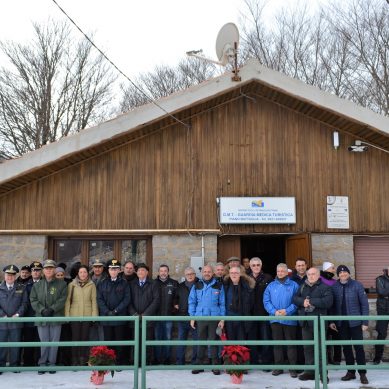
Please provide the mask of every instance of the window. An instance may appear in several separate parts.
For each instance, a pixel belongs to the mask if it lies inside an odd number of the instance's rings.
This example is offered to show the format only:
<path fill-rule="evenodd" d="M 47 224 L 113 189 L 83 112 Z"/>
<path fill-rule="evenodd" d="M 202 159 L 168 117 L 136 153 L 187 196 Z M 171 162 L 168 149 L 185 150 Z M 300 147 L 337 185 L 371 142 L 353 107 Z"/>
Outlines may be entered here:
<path fill-rule="evenodd" d="M 151 237 L 114 237 L 106 236 L 102 237 L 96 236 L 92 237 L 69 237 L 65 238 L 57 237 L 52 237 L 49 241 L 49 257 L 53 258 L 58 263 L 62 263 L 66 265 L 66 275 L 70 276 L 70 270 L 74 264 L 78 262 L 90 266 L 92 262 L 96 257 L 106 262 L 113 258 L 118 259 L 123 265 L 126 260 L 131 260 L 135 263 L 146 262 L 151 268 Z"/>

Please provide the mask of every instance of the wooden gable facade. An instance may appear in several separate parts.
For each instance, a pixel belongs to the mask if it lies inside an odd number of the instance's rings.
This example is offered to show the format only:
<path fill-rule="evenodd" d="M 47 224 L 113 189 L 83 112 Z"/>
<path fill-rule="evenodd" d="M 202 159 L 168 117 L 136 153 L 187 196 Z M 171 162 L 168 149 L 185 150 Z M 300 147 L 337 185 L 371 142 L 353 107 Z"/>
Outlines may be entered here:
<path fill-rule="evenodd" d="M 0 230 L 186 230 L 218 229 L 232 233 L 328 232 L 326 217 L 326 195 L 350 196 L 350 231 L 356 233 L 382 233 L 388 231 L 389 209 L 386 205 L 386 195 L 389 191 L 389 154 L 373 148 L 364 153 L 350 153 L 346 148 L 356 140 L 352 133 L 340 131 L 341 146 L 336 151 L 332 145 L 332 134 L 334 127 L 256 93 L 256 82 L 249 84 L 250 95 L 242 94 L 219 103 L 202 104 L 201 109 L 185 112 L 182 119 L 191 125 L 189 129 L 178 123 L 169 123 L 161 128 L 151 126 L 140 138 L 131 139 L 57 171 L 50 172 L 50 165 L 42 177 L 2 194 L 0 198 Z M 241 225 L 219 226 L 216 198 L 223 196 L 292 196 L 296 198 L 297 221 L 295 225 Z"/>

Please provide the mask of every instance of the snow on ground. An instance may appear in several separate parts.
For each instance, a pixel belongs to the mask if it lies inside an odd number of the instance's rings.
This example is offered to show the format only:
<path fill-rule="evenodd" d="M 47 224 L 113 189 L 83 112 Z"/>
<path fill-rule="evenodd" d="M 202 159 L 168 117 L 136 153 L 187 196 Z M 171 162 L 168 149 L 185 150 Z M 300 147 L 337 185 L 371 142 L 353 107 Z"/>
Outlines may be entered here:
<path fill-rule="evenodd" d="M 244 376 L 242 384 L 238 385 L 230 383 L 230 376 L 225 373 L 215 377 L 211 372 L 206 372 L 193 376 L 190 371 L 148 371 L 146 388 L 151 389 L 266 389 L 314 389 L 314 381 L 303 382 L 292 378 L 286 373 L 277 377 L 272 376 L 271 374 L 260 371 L 251 372 Z M 129 371 L 117 372 L 113 378 L 109 375 L 105 376 L 104 384 L 98 387 L 89 382 L 90 372 L 73 372 L 67 371 L 54 374 L 39 375 L 35 372 L 25 372 L 18 374 L 7 372 L 0 377 L 1 389 L 8 389 L 71 389 L 92 389 L 97 388 L 106 389 L 133 388 L 133 373 Z M 370 382 L 369 386 L 360 384 L 358 374 L 356 380 L 348 382 L 341 382 L 340 377 L 346 373 L 342 371 L 330 371 L 330 378 L 329 389 L 352 389 L 356 388 L 373 389 L 380 389 L 389 388 L 389 378 L 387 370 L 367 371 L 367 376 Z"/>

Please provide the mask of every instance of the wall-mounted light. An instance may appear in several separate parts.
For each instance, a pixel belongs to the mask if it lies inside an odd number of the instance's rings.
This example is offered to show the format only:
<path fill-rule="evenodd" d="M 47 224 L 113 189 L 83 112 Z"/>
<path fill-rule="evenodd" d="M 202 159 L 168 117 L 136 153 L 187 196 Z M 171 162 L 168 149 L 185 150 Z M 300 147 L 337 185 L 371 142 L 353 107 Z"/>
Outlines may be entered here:
<path fill-rule="evenodd" d="M 362 144 L 365 143 L 359 140 L 355 140 L 355 144 L 348 147 L 348 151 L 353 152 L 364 152 L 368 150 L 368 146 L 366 144 Z"/>
<path fill-rule="evenodd" d="M 334 131 L 333 134 L 333 146 L 335 150 L 337 150 L 340 144 L 339 139 L 339 133 L 338 131 Z"/>

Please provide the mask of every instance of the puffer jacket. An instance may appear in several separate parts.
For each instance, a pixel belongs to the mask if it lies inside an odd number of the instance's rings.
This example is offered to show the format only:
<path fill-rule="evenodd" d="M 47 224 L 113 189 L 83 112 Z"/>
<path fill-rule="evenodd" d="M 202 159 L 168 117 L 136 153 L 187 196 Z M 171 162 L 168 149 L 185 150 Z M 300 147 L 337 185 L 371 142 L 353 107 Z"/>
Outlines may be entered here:
<path fill-rule="evenodd" d="M 67 284 L 62 280 L 55 278 L 49 282 L 43 277 L 40 281 L 34 284 L 31 290 L 30 297 L 30 301 L 36 317 L 42 317 L 41 311 L 46 308 L 50 308 L 54 310 L 53 316 L 64 316 L 64 308 L 67 295 Z M 51 323 L 40 322 L 36 325 L 43 326 Z M 63 323 L 56 322 L 52 322 L 53 325 L 58 325 Z"/>
<path fill-rule="evenodd" d="M 377 297 L 377 314 L 380 315 L 389 315 L 389 277 L 387 273 L 376 278 L 376 288 L 378 296 Z"/>
<path fill-rule="evenodd" d="M 225 303 L 225 295 L 223 285 L 215 279 L 212 279 L 208 284 L 201 280 L 195 283 L 190 292 L 188 301 L 189 307 L 189 316 L 223 316 L 226 314 Z"/>
<path fill-rule="evenodd" d="M 346 312 L 347 316 L 352 316 L 359 315 L 366 316 L 369 314 L 369 310 L 368 299 L 362 284 L 359 282 L 350 278 L 344 285 L 339 280 L 333 285 L 334 301 L 333 307 L 331 313 L 335 315 L 342 315 L 342 310 L 343 288 L 345 292 L 346 308 Z M 350 327 L 355 327 L 359 325 L 368 325 L 368 321 L 362 319 L 360 320 L 349 320 Z M 338 321 L 336 326 L 340 326 L 341 322 L 342 321 Z"/>
<path fill-rule="evenodd" d="M 127 281 L 118 277 L 114 282 L 111 278 L 107 278 L 97 285 L 97 302 L 100 316 L 109 316 L 111 311 L 113 316 L 125 316 L 131 299 L 130 290 Z M 107 326 L 113 326 L 124 325 L 125 321 L 108 321 L 106 322 L 102 322 L 102 325 Z"/>
<path fill-rule="evenodd" d="M 265 290 L 263 300 L 265 309 L 271 316 L 275 316 L 275 319 L 270 322 L 273 323 L 278 323 L 286 325 L 297 325 L 297 320 L 277 320 L 275 313 L 277 310 L 284 309 L 286 310 L 286 316 L 292 316 L 296 314 L 297 309 L 296 305 L 293 304 L 292 299 L 298 288 L 298 284 L 287 277 L 283 283 L 277 278 L 269 284 Z"/>
<path fill-rule="evenodd" d="M 96 287 L 93 281 L 89 280 L 85 285 L 81 287 L 77 276 L 68 286 L 67 299 L 65 305 L 65 316 L 98 316 L 97 297 Z"/>
<path fill-rule="evenodd" d="M 0 285 L 0 317 L 7 317 L 11 318 L 13 315 L 17 314 L 23 317 L 27 309 L 27 292 L 24 284 L 15 284 L 13 288 L 10 292 L 8 289 L 5 280 Z M 2 323 L 0 319 L 0 330 L 10 329 L 14 329 L 23 327 L 23 323 Z"/>
<path fill-rule="evenodd" d="M 298 316 L 316 316 L 327 315 L 333 303 L 333 295 L 332 288 L 322 282 L 320 278 L 317 282 L 312 285 L 310 285 L 307 281 L 300 286 L 293 298 L 293 302 L 298 308 Z M 311 312 L 306 312 L 304 305 L 304 300 L 309 296 L 310 298 L 310 304 L 316 308 Z M 313 326 L 313 321 L 300 321 L 300 326 Z"/>

